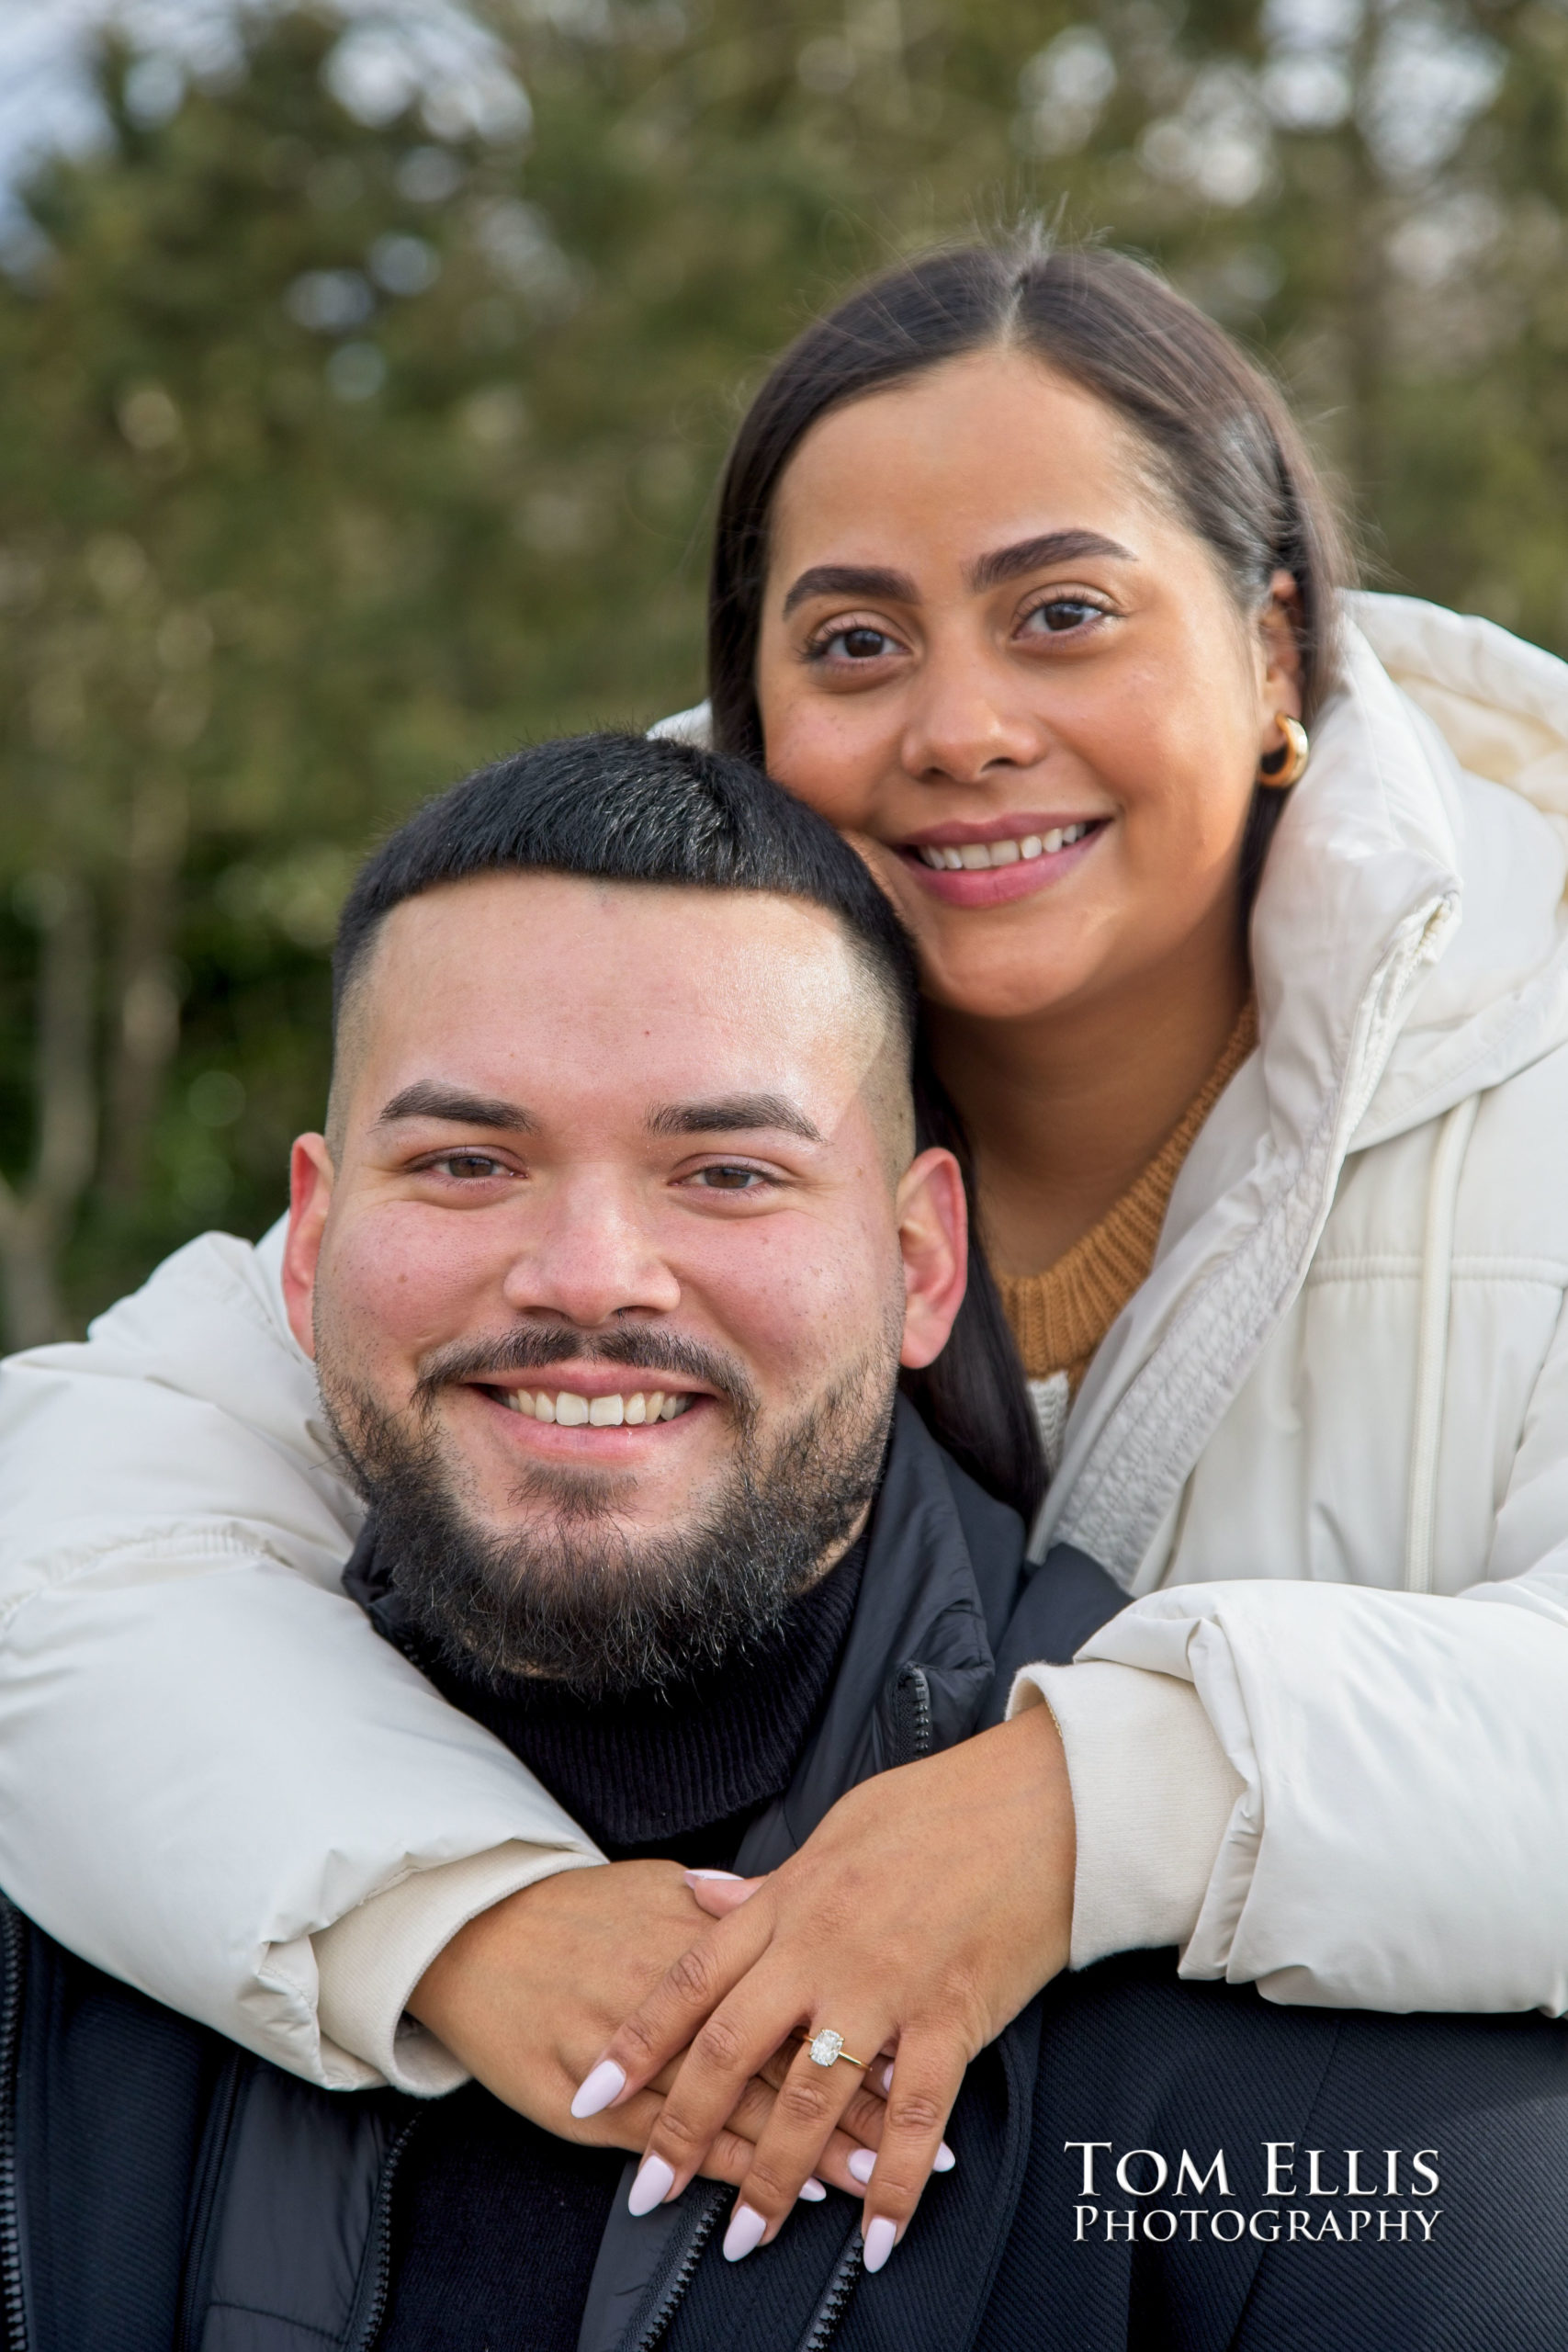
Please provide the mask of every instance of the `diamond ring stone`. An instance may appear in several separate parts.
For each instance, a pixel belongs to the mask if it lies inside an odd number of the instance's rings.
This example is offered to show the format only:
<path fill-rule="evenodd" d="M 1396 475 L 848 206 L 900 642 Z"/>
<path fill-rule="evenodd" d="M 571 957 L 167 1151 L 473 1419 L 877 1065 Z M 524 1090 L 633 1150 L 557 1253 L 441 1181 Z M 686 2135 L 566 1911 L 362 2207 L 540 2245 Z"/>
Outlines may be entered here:
<path fill-rule="evenodd" d="M 855 2058 L 844 2050 L 841 2036 L 832 2029 L 822 2029 L 816 2033 L 808 2043 L 808 2054 L 813 2064 L 829 2070 L 840 2059 L 863 2072 L 867 2063 Z"/>

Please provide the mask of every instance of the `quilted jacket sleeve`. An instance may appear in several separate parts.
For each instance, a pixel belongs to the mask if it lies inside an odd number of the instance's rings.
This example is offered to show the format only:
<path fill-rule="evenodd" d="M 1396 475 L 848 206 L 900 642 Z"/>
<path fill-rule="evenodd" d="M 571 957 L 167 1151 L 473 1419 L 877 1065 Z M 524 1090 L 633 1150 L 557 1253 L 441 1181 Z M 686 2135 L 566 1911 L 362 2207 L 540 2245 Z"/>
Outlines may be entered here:
<path fill-rule="evenodd" d="M 337 1583 L 360 1517 L 316 1426 L 314 1378 L 280 1315 L 276 1232 L 257 1250 L 217 1234 L 193 1243 L 96 1326 L 85 1344 L 37 1350 L 0 1368 L 0 1881 L 51 1933 L 102 1967 L 309 2079 L 344 2088 L 390 2078 L 416 2092 L 449 2088 L 458 2072 L 431 2038 L 398 2030 L 402 2000 L 432 1955 L 472 1912 L 552 1871 L 599 1860 L 592 1844 L 500 1743 L 442 1700 L 371 1628 Z M 384 1903 L 386 1935 L 365 1932 Z"/>
<path fill-rule="evenodd" d="M 1079 1900 L 1090 1906 L 1074 1942 L 1075 1965 L 1124 1945 L 1180 1939 L 1184 1975 L 1248 1982 L 1280 2002 L 1384 2009 L 1568 2013 L 1568 1873 L 1562 1838 L 1568 1793 L 1568 1317 L 1542 1365 L 1496 1521 L 1486 1579 L 1452 1598 L 1294 1581 L 1191 1583 L 1146 1596 L 1108 1623 L 1068 1668 L 1029 1669 L 1014 1705 L 1043 1695 L 1061 1719 L 1081 1818 L 1094 1824 L 1081 1845 Z M 1192 1689 L 1213 1736 L 1207 1751 L 1184 1716 L 1172 1724 L 1169 1678 Z M 1212 1769 L 1217 1753 L 1232 1776 L 1227 1817 Z M 1202 1832 L 1172 1841 L 1157 1826 L 1168 1815 Z M 1108 1713 L 1116 1716 L 1118 1737 L 1100 1737 Z M 1079 1678 L 1114 1673 L 1103 1690 Z"/>

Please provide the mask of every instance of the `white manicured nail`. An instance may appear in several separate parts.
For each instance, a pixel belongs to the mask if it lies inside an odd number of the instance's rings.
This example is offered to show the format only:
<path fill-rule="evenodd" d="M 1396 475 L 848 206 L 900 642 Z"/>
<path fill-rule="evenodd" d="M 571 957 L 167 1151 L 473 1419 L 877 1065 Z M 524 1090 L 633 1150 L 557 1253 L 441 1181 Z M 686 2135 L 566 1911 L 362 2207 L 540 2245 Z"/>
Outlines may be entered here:
<path fill-rule="evenodd" d="M 645 2158 L 627 2197 L 627 2210 L 635 2217 L 640 2218 L 652 2211 L 663 2201 L 673 2183 L 674 2176 L 672 2168 L 657 2155 L 649 2154 Z"/>
<path fill-rule="evenodd" d="M 823 2183 L 814 2177 L 808 2177 L 803 2184 L 798 2195 L 802 2200 L 813 2202 L 825 2201 L 828 2192 Z"/>
<path fill-rule="evenodd" d="M 865 2234 L 863 2263 L 867 2274 L 874 2274 L 884 2267 L 894 2246 L 897 2233 L 893 2220 L 880 2216 L 872 2222 Z"/>
<path fill-rule="evenodd" d="M 598 2063 L 580 2086 L 571 2102 L 570 2112 L 575 2120 L 585 2120 L 598 2114 L 610 2105 L 625 2087 L 626 2078 L 624 2069 L 614 2062 L 604 2060 Z"/>
<path fill-rule="evenodd" d="M 868 2148 L 856 2148 L 847 2158 L 847 2168 L 854 2178 L 863 2185 L 869 2183 L 873 2176 L 876 2159 L 874 2152 Z"/>
<path fill-rule="evenodd" d="M 940 2173 L 945 2173 L 954 2168 L 956 2160 L 953 2153 L 944 2141 L 940 2146 L 933 2162 L 933 2170 Z"/>
<path fill-rule="evenodd" d="M 744 2258 L 759 2245 L 766 2230 L 765 2217 L 742 2203 L 737 2207 L 723 2241 L 723 2253 L 726 2259 L 733 2263 Z"/>

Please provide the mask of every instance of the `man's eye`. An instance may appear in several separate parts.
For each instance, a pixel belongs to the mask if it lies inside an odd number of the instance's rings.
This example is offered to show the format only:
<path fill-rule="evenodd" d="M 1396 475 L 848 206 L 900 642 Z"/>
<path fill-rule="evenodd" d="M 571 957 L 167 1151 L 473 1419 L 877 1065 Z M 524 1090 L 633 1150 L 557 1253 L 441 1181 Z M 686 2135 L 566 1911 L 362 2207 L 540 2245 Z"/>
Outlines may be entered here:
<path fill-rule="evenodd" d="M 721 1165 L 703 1169 L 697 1172 L 695 1181 L 704 1188 L 736 1193 L 763 1188 L 767 1181 L 761 1171 L 748 1167 Z"/>
<path fill-rule="evenodd" d="M 486 1154 L 470 1151 L 446 1153 L 435 1160 L 426 1163 L 427 1167 L 462 1182 L 484 1181 L 498 1175 L 511 1172 L 504 1164 Z"/>

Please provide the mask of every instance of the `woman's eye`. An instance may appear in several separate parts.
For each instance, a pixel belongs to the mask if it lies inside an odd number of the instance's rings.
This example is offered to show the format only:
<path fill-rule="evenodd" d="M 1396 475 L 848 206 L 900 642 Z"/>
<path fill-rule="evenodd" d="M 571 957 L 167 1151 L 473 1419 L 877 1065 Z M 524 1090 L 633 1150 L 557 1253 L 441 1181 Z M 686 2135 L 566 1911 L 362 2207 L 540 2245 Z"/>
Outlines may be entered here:
<path fill-rule="evenodd" d="M 863 662 L 877 660 L 899 650 L 897 641 L 886 632 L 869 625 L 858 624 L 835 629 L 813 640 L 807 650 L 807 658 L 815 661 L 840 660 L 853 662 Z"/>
<path fill-rule="evenodd" d="M 1072 594 L 1053 598 L 1038 605 L 1025 617 L 1024 628 L 1035 634 L 1067 634 L 1088 623 L 1105 618 L 1104 609 L 1089 598 Z"/>

